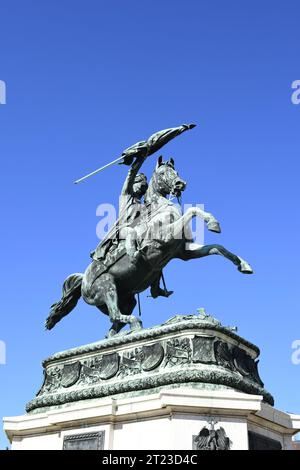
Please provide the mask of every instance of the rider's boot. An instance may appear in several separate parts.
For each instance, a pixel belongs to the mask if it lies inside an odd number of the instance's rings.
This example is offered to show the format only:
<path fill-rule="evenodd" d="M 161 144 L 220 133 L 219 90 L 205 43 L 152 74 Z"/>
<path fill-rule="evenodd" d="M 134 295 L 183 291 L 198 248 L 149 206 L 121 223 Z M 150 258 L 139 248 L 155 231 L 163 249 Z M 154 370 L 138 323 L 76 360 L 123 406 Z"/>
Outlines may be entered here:
<path fill-rule="evenodd" d="M 138 263 L 142 256 L 142 251 L 138 248 L 137 243 L 135 237 L 134 238 L 130 232 L 130 235 L 127 235 L 126 241 L 125 244 L 126 250 L 131 262 L 135 265 Z"/>

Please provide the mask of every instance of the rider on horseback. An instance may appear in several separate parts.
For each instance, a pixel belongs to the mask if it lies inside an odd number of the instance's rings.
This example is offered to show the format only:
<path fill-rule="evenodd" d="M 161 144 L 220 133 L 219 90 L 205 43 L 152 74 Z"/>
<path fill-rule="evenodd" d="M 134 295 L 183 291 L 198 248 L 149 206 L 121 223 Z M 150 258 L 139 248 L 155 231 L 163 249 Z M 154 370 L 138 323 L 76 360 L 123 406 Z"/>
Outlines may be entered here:
<path fill-rule="evenodd" d="M 120 240 L 125 240 L 125 249 L 130 258 L 133 263 L 137 262 L 140 253 L 138 249 L 136 233 L 134 227 L 141 218 L 144 210 L 144 205 L 141 201 L 146 192 L 148 187 L 147 178 L 143 173 L 138 174 L 138 172 L 147 157 L 138 157 L 133 163 L 125 181 L 122 189 L 119 201 L 119 218 L 105 238 L 91 255 L 94 260 L 100 260 L 105 262 L 107 255 L 119 247 Z"/>
<path fill-rule="evenodd" d="M 141 141 L 126 149 L 122 153 L 123 159 L 122 163 L 131 166 L 121 192 L 119 207 L 119 218 L 105 238 L 100 243 L 94 252 L 91 253 L 92 260 L 101 261 L 107 266 L 113 264 L 122 249 L 119 244 L 119 240 L 125 240 L 125 249 L 132 263 L 136 264 L 140 256 L 136 232 L 134 226 L 141 222 L 141 219 L 145 211 L 144 205 L 141 201 L 148 188 L 147 179 L 144 174 L 137 174 L 147 157 L 155 152 L 176 136 L 194 127 L 194 124 L 183 124 L 182 126 L 166 129 L 155 133 L 146 141 Z M 156 292 L 153 292 L 153 296 L 156 296 Z M 164 295 L 160 293 L 157 295 Z"/>
<path fill-rule="evenodd" d="M 147 156 L 140 156 L 135 159 L 127 176 L 122 189 L 119 201 L 119 218 L 105 238 L 91 255 L 93 260 L 103 262 L 107 267 L 116 261 L 124 246 L 120 246 L 120 241 L 124 239 L 125 249 L 132 263 L 137 264 L 142 255 L 138 245 L 137 233 L 134 227 L 142 220 L 145 215 L 146 208 L 142 200 L 148 188 L 147 177 L 142 173 L 138 173 Z M 171 295 L 174 291 L 168 291 L 164 285 L 164 290 L 160 286 L 160 279 L 163 273 L 160 271 L 155 282 L 151 285 L 151 296 L 155 298 L 159 296 L 167 297 Z"/>

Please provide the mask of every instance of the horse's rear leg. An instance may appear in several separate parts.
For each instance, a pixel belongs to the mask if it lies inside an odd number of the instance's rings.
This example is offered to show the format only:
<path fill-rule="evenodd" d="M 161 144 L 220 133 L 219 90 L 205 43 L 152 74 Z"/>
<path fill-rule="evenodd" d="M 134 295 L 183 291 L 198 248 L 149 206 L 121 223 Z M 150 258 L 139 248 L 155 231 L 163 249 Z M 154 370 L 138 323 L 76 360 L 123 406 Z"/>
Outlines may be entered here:
<path fill-rule="evenodd" d="M 121 299 L 122 311 L 122 315 L 126 316 L 131 315 L 137 303 L 135 298 L 133 294 L 130 296 L 123 299 Z M 110 337 L 113 336 L 119 332 L 125 325 L 125 324 L 119 321 L 114 321 L 106 337 Z M 136 320 L 142 325 L 140 320 L 138 319 Z"/>
<path fill-rule="evenodd" d="M 249 263 L 240 257 L 229 251 L 223 246 L 218 244 L 206 245 L 202 246 L 195 243 L 187 243 L 187 246 L 181 259 L 187 260 L 204 257 L 212 255 L 221 255 L 228 259 L 232 262 L 237 266 L 239 271 L 245 274 L 252 274 L 253 271 Z"/>
<path fill-rule="evenodd" d="M 114 321 L 116 322 L 113 322 L 111 327 L 108 332 L 105 336 L 105 338 L 109 338 L 117 334 L 125 325 L 125 324 L 118 321 Z"/>
<path fill-rule="evenodd" d="M 130 324 L 130 330 L 137 330 L 141 328 L 141 321 L 137 318 L 131 315 L 131 310 L 129 315 L 124 315 L 121 311 L 119 307 L 119 301 L 118 294 L 115 282 L 113 276 L 107 273 L 102 275 L 101 275 L 97 281 L 99 288 L 94 284 L 94 288 L 96 292 L 96 295 L 94 299 L 94 303 L 96 306 L 105 303 L 107 307 L 110 319 L 113 325 L 112 326 L 109 336 L 115 334 L 126 324 Z"/>
<path fill-rule="evenodd" d="M 107 338 L 108 338 L 118 333 L 118 332 L 126 325 L 118 321 L 114 321 L 109 331 L 105 336 Z M 102 305 L 97 307 L 101 312 L 108 316 L 109 316 L 109 311 L 105 303 Z"/>

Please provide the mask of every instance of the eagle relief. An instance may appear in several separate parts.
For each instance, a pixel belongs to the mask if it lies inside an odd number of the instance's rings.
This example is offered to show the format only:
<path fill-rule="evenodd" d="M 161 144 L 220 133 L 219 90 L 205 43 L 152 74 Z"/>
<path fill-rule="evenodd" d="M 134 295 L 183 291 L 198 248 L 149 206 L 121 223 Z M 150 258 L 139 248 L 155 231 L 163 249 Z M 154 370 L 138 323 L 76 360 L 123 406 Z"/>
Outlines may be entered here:
<path fill-rule="evenodd" d="M 219 422 L 213 418 L 207 421 L 210 426 L 209 430 L 206 426 L 202 428 L 197 436 L 193 436 L 193 450 L 230 450 L 231 443 L 230 439 L 226 435 L 226 433 L 223 427 L 219 427 L 219 429 L 215 430 L 215 425 Z"/>

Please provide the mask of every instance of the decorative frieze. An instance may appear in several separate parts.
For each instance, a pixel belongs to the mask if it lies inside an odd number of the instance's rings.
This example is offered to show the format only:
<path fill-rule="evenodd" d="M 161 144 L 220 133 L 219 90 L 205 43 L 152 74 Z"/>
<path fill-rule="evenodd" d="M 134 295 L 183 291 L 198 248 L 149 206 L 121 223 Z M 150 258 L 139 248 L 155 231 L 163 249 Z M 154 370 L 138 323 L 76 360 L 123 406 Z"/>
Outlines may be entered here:
<path fill-rule="evenodd" d="M 28 404 L 27 410 L 31 411 L 38 408 L 89 398 L 95 398 L 175 384 L 185 383 L 212 384 L 218 387 L 230 387 L 247 393 L 262 394 L 268 403 L 273 404 L 273 399 L 263 388 L 263 384 L 258 374 L 257 347 L 250 348 L 248 343 L 244 346 L 244 340 L 236 335 L 233 339 L 231 330 L 227 336 L 218 324 L 219 330 L 215 330 L 216 322 L 202 321 L 196 322 L 194 316 L 184 317 L 177 316 L 166 323 L 172 326 L 172 333 L 158 335 L 155 329 L 151 340 L 142 339 L 138 342 L 132 342 L 133 333 L 123 336 L 128 339 L 127 345 L 123 340 L 112 352 L 111 341 L 107 339 L 107 346 L 88 354 L 84 353 L 78 354 L 77 349 L 73 350 L 73 359 L 68 353 L 65 359 L 53 358 L 45 362 L 44 382 L 36 398 Z M 186 326 L 183 332 L 182 323 Z"/>

